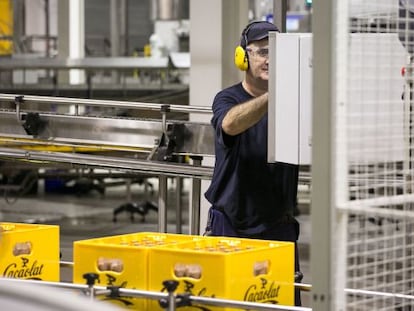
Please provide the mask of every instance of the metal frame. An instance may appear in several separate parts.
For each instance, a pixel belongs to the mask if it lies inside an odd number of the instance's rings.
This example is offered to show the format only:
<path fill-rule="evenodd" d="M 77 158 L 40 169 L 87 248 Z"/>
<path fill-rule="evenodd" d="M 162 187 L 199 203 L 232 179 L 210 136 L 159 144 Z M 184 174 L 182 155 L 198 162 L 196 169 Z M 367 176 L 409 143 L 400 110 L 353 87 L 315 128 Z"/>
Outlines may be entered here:
<path fill-rule="evenodd" d="M 85 58 L 6 58 L 1 60 L 0 67 L 0 74 L 3 72 L 23 72 L 22 83 L 7 83 L 1 86 L 1 89 L 13 92 L 13 88 L 33 89 L 33 84 L 26 82 L 26 71 L 31 72 L 38 70 L 46 70 L 48 79 L 40 84 L 36 82 L 36 89 L 52 89 L 54 95 L 59 90 L 85 89 L 91 98 L 91 92 L 100 90 L 104 91 L 114 89 L 122 89 L 123 91 L 156 90 L 184 90 L 189 86 L 169 81 L 170 72 L 182 72 L 189 69 L 189 64 L 178 67 L 175 67 L 168 57 L 113 57 L 109 58 L 105 57 L 87 57 Z M 70 85 L 66 80 L 64 74 L 73 70 L 80 70 L 85 72 L 85 81 L 80 84 Z M 143 83 L 138 83 L 137 75 L 142 72 L 150 72 L 155 74 L 156 79 L 152 81 L 144 79 Z M 113 74 L 102 81 L 95 79 L 96 73 L 106 72 L 110 70 Z M 133 73 L 134 79 L 128 80 L 128 72 Z"/>
<path fill-rule="evenodd" d="M 64 59 L 60 58 L 44 58 L 28 59 L 10 58 L 2 59 L 0 66 L 0 70 L 16 70 L 20 69 L 29 70 L 37 69 L 56 70 L 83 69 L 88 70 L 99 69 L 116 70 L 141 69 L 168 69 L 169 61 L 168 57 L 153 58 L 149 57 L 113 57 L 109 58 L 105 57 L 87 57 L 85 58 L 68 58 Z"/>
<path fill-rule="evenodd" d="M 332 81 L 333 77 L 333 55 L 332 50 L 335 32 L 333 28 L 333 10 L 337 1 L 315 1 L 312 17 L 313 39 L 313 101 L 312 158 L 311 226 L 312 234 L 311 245 L 310 268 L 314 276 L 312 291 L 312 309 L 326 311 L 334 310 L 333 303 L 336 298 L 333 291 L 334 285 L 332 277 L 332 261 L 331 246 L 333 242 L 332 227 L 333 216 L 331 208 L 333 201 L 333 168 L 334 164 L 332 158 L 332 108 L 331 103 L 333 99 Z"/>
<path fill-rule="evenodd" d="M 311 250 L 311 270 L 313 275 L 318 276 L 314 281 L 312 288 L 312 308 L 318 310 L 344 310 L 346 306 L 346 294 L 350 292 L 346 288 L 346 272 L 344 268 L 346 261 L 347 222 L 348 213 L 338 208 L 347 199 L 348 195 L 339 181 L 347 183 L 347 167 L 338 167 L 338 153 L 346 159 L 346 137 L 341 137 L 341 142 L 337 141 L 336 132 L 337 128 L 343 127 L 342 120 L 336 117 L 346 106 L 346 63 L 347 46 L 348 16 L 348 3 L 344 1 L 315 1 L 313 5 L 312 25 L 313 31 L 313 99 L 312 165 L 311 224 L 312 231 Z M 358 294 L 364 294 L 359 289 Z"/>

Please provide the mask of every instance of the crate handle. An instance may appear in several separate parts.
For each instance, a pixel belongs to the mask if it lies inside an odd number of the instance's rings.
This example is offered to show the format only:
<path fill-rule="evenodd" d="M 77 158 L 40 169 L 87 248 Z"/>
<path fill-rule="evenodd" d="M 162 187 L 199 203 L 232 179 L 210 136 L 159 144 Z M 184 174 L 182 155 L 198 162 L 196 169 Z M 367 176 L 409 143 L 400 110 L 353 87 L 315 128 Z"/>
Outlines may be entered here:
<path fill-rule="evenodd" d="M 174 266 L 174 273 L 175 277 L 180 278 L 182 278 L 187 277 L 185 278 L 201 279 L 202 275 L 202 269 L 201 265 L 197 264 L 190 264 L 176 263 Z"/>
<path fill-rule="evenodd" d="M 268 274 L 270 271 L 270 260 L 264 260 L 262 261 L 258 261 L 254 262 L 253 267 L 253 275 L 256 276 Z"/>
<path fill-rule="evenodd" d="M 122 259 L 116 258 L 109 258 L 99 257 L 96 262 L 98 270 L 102 272 L 105 271 L 110 271 L 120 273 L 124 270 L 124 265 Z"/>
<path fill-rule="evenodd" d="M 25 255 L 30 255 L 32 250 L 32 244 L 30 241 L 26 241 L 24 242 L 18 242 L 14 245 L 13 250 L 13 254 L 14 256 Z"/>

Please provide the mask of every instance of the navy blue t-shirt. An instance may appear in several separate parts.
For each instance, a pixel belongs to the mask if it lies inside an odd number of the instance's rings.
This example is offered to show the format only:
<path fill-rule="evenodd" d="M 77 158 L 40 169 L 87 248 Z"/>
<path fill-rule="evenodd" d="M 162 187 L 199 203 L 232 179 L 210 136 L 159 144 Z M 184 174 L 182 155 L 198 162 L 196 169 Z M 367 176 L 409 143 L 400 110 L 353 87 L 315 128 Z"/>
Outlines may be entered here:
<path fill-rule="evenodd" d="M 205 194 L 206 199 L 216 208 L 224 212 L 234 228 L 240 233 L 251 234 L 259 233 L 275 225 L 284 215 L 292 215 L 296 205 L 298 178 L 298 166 L 284 163 L 267 163 L 267 145 L 268 119 L 267 114 L 255 125 L 239 135 L 233 136 L 227 135 L 222 129 L 222 122 L 225 115 L 233 106 L 247 101 L 253 98 L 250 94 L 245 91 L 240 82 L 218 93 L 213 101 L 213 116 L 211 122 L 215 130 L 215 153 L 216 157 L 214 171 L 210 187 Z"/>

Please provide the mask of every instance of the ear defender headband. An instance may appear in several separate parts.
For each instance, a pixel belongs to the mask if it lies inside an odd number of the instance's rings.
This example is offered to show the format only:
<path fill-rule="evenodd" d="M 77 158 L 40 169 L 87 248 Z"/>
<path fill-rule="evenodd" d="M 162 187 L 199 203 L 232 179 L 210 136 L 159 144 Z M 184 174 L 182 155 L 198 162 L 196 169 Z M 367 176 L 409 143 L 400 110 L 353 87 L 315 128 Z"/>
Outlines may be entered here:
<path fill-rule="evenodd" d="M 249 23 L 242 32 L 240 41 L 240 45 L 238 45 L 235 49 L 235 51 L 234 62 L 237 68 L 243 71 L 247 71 L 248 69 L 249 64 L 248 59 L 248 54 L 246 51 L 246 47 L 248 44 L 247 34 L 250 29 L 254 24 L 259 23 L 257 20 L 256 22 Z"/>

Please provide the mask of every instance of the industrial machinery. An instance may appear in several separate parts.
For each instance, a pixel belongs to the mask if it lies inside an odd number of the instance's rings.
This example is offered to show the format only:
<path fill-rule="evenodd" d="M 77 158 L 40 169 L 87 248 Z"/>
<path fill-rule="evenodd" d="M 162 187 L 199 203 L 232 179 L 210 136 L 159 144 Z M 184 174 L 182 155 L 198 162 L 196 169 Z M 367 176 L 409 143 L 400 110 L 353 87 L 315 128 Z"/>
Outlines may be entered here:
<path fill-rule="evenodd" d="M 198 233 L 199 221 L 200 187 L 201 179 L 210 179 L 213 168 L 201 165 L 203 157 L 214 155 L 213 132 L 210 124 L 197 123 L 180 120 L 172 120 L 169 116 L 193 113 L 211 113 L 210 109 L 192 106 L 157 104 L 119 101 L 85 100 L 74 98 L 27 96 L 12 94 L 0 94 L 0 139 L 1 143 L 0 154 L 1 162 L 0 171 L 3 176 L 11 176 L 16 172 L 33 172 L 36 178 L 45 178 L 57 175 L 68 178 L 91 178 L 89 185 L 99 190 L 105 186 L 101 181 L 106 177 L 127 178 L 131 180 L 140 181 L 147 176 L 159 176 L 158 224 L 160 232 L 166 232 L 166 190 L 168 177 L 187 177 L 193 180 L 192 218 L 190 222 L 190 232 Z M 3 192 L 23 190 L 21 184 L 2 185 Z M 34 176 L 25 173 L 21 181 L 33 180 L 25 176 Z M 95 173 L 97 167 L 101 171 Z"/>

